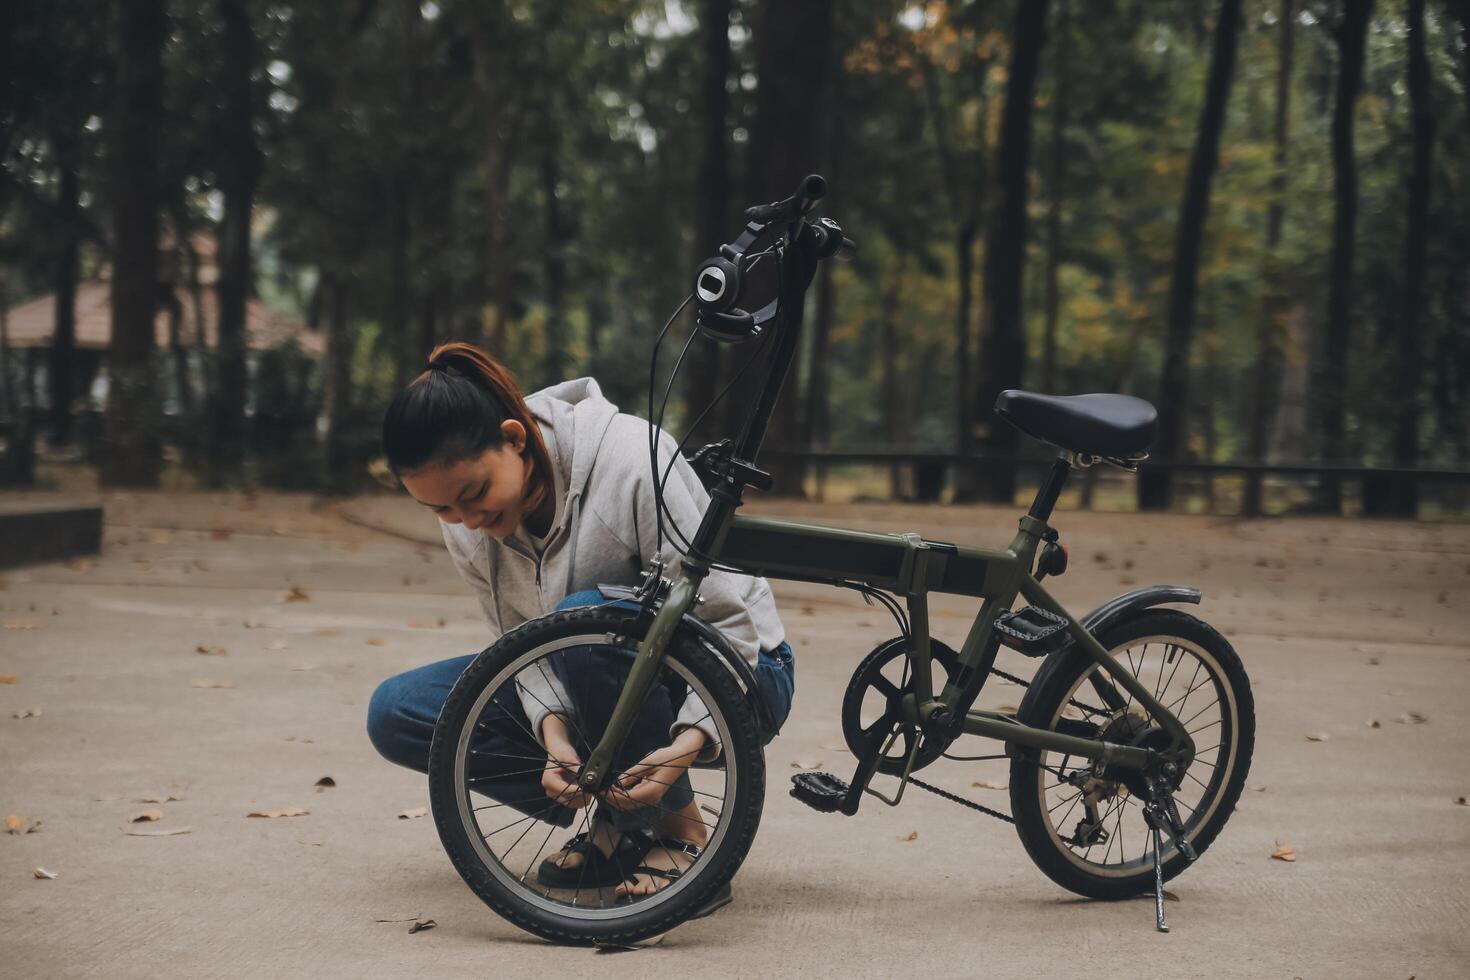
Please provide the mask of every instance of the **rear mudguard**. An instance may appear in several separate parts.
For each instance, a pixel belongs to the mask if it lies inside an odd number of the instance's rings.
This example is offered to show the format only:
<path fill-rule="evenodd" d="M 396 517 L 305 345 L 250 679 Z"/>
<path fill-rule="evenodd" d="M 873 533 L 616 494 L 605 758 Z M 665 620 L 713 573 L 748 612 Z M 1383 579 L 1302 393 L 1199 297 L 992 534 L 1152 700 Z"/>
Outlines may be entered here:
<path fill-rule="evenodd" d="M 1082 625 L 1095 636 L 1115 623 L 1140 610 L 1169 603 L 1199 604 L 1203 594 L 1197 589 L 1179 586 L 1160 585 L 1140 588 L 1113 598 L 1081 618 Z M 1033 688 L 1041 685 L 1052 672 L 1056 671 L 1075 647 L 1071 641 L 1047 656 L 1030 683 Z"/>
<path fill-rule="evenodd" d="M 733 647 L 722 633 L 712 625 L 687 611 L 682 617 L 681 630 L 693 631 L 697 639 L 717 653 L 734 675 L 752 701 L 762 733 L 774 730 L 773 717 L 770 707 L 751 666 Z M 597 585 L 604 598 L 612 600 L 632 600 L 635 590 L 629 587 L 610 585 Z"/>

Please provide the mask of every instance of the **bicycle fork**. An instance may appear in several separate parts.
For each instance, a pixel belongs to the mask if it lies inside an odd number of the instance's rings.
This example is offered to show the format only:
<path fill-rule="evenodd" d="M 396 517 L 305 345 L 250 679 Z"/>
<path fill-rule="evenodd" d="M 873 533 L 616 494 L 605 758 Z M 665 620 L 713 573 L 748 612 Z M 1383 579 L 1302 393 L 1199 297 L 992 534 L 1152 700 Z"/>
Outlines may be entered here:
<path fill-rule="evenodd" d="M 605 730 L 577 777 L 578 786 L 589 795 L 595 795 L 605 787 L 609 773 L 661 668 L 667 646 L 687 611 L 699 602 L 698 591 L 705 575 L 685 563 L 680 575 L 671 581 L 662 577 L 663 561 L 655 557 L 635 598 L 640 599 L 642 607 L 637 615 L 640 619 L 651 615 L 652 620 L 638 645 L 638 651 Z"/>

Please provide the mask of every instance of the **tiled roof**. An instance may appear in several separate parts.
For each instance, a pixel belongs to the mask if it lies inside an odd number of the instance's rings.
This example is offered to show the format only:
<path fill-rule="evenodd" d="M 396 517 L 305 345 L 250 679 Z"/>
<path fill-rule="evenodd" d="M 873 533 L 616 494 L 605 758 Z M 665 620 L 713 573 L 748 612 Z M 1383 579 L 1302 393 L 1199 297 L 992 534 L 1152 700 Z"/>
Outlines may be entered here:
<path fill-rule="evenodd" d="M 294 317 L 269 309 L 256 299 L 247 300 L 247 341 L 249 349 L 258 351 L 273 348 L 294 339 L 303 352 L 312 357 L 320 357 L 325 351 L 325 332 L 311 330 Z M 76 343 L 79 348 L 105 350 L 110 346 L 111 332 L 110 283 L 102 280 L 89 280 L 79 284 L 76 297 Z M 16 349 L 49 347 L 53 337 L 55 314 L 55 296 L 46 295 L 17 306 L 7 313 L 8 346 Z M 216 347 L 218 332 L 217 293 L 213 287 L 200 288 L 200 301 L 206 346 Z M 180 330 L 182 343 L 188 348 L 196 345 L 198 328 L 193 300 L 187 292 L 179 291 L 181 310 Z M 162 349 L 169 345 L 169 318 L 166 310 L 160 309 L 155 321 L 155 344 Z"/>

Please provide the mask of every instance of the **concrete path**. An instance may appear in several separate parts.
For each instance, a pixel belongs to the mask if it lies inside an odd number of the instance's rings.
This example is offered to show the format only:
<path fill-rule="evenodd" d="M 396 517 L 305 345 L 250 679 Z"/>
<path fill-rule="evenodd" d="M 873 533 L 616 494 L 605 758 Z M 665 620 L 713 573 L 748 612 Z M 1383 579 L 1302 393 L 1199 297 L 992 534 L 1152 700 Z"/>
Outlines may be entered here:
<path fill-rule="evenodd" d="M 870 799 L 856 818 L 813 813 L 785 795 L 795 765 L 848 772 L 836 712 L 847 674 L 867 650 L 896 631 L 884 612 L 841 590 L 775 584 L 799 667 L 794 717 L 768 750 L 769 788 L 762 827 L 727 910 L 675 930 L 658 946 L 613 956 L 546 945 L 501 921 L 468 891 L 443 856 L 430 818 L 399 819 L 398 813 L 428 804 L 423 777 L 380 761 L 363 734 L 364 706 L 379 679 L 414 665 L 480 650 L 486 639 L 477 606 L 448 563 L 431 516 L 388 496 L 323 508 L 303 496 L 107 495 L 105 550 L 96 562 L 36 566 L 0 574 L 0 671 L 18 682 L 0 684 L 0 812 L 41 824 L 35 833 L 0 834 L 0 970 L 5 977 L 372 977 L 601 975 L 879 977 L 899 976 L 1464 977 L 1470 944 L 1470 805 L 1470 737 L 1463 720 L 1470 683 L 1470 527 L 1296 519 L 1253 523 L 1171 516 L 1059 514 L 1074 566 L 1054 591 L 1080 610 L 1140 583 L 1176 582 L 1206 589 L 1202 614 L 1232 638 L 1253 680 L 1258 710 L 1257 755 L 1240 809 L 1201 863 L 1171 884 L 1171 935 L 1155 934 L 1149 902 L 1089 903 L 1056 888 L 1031 865 L 1010 827 L 915 790 L 893 811 Z M 986 508 L 756 504 L 747 510 L 995 547 L 1009 541 L 1017 514 Z M 1002 763 L 939 763 L 927 777 L 1004 809 L 1006 794 L 970 784 L 1008 779 Z M 975 611 L 972 602 L 944 600 L 935 608 L 935 635 L 958 646 Z M 996 684 L 981 703 L 1016 703 L 1018 688 Z M 252 820 L 248 812 L 293 807 L 306 816 Z M 1028 676 L 1035 664 L 1004 653 L 1002 667 Z M 407 915 L 436 920 L 437 928 L 411 935 L 408 929 Z M 1278 840 L 1295 848 L 1295 864 L 1270 859 Z M 186 834 L 140 838 L 127 832 L 184 829 Z M 153 808 L 163 819 L 132 825 L 130 817 Z"/>

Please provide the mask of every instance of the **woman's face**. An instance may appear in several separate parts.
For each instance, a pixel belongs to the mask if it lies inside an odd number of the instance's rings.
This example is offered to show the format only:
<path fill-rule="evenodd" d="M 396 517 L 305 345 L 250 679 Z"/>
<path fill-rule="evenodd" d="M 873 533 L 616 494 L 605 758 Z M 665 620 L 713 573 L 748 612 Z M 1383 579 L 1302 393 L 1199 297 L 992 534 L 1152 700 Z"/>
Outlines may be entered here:
<path fill-rule="evenodd" d="M 521 509 L 530 472 L 529 457 L 526 453 L 526 431 L 516 420 L 507 420 L 502 424 L 503 442 L 501 446 L 487 450 L 479 456 L 465 459 L 448 466 L 431 465 L 417 471 L 401 473 L 400 480 L 411 496 L 435 512 L 443 523 L 462 524 L 469 530 L 479 530 L 496 539 L 503 539 L 512 533 L 525 516 Z"/>

